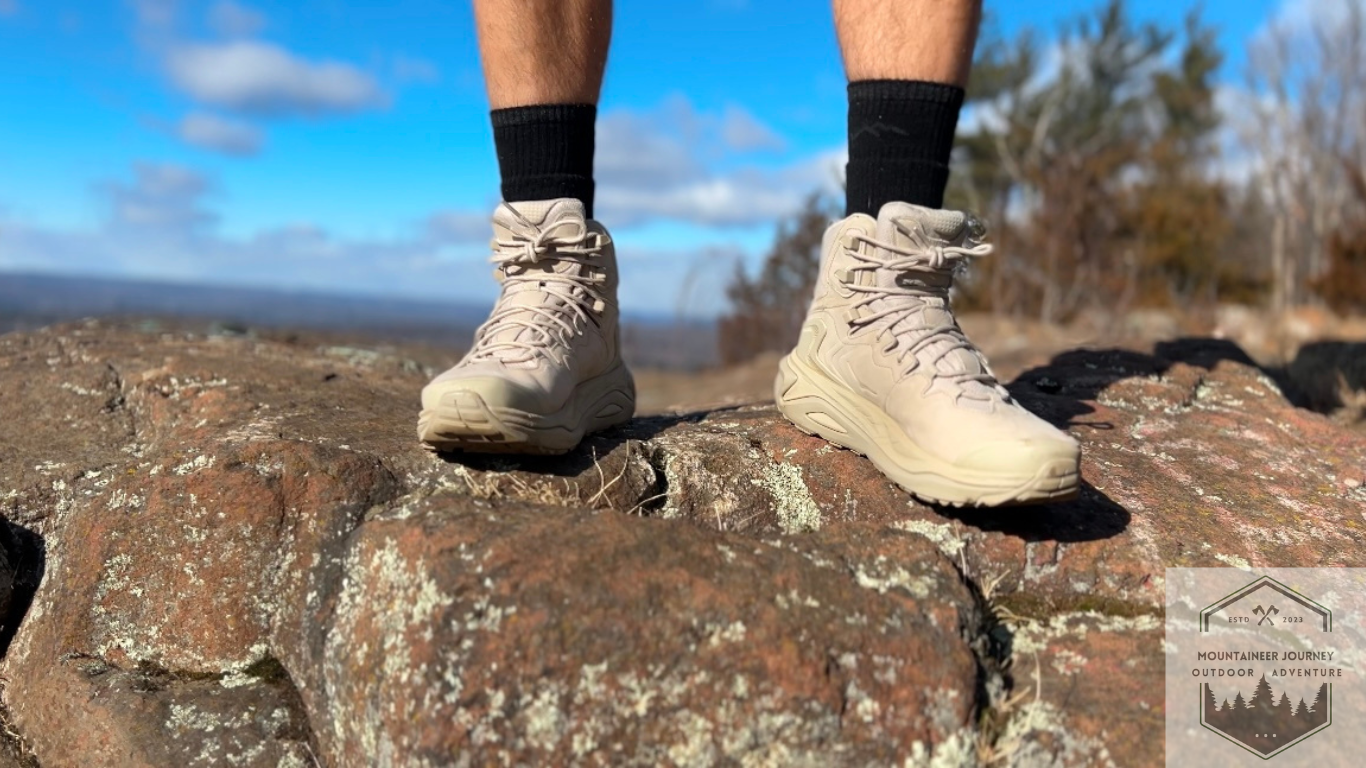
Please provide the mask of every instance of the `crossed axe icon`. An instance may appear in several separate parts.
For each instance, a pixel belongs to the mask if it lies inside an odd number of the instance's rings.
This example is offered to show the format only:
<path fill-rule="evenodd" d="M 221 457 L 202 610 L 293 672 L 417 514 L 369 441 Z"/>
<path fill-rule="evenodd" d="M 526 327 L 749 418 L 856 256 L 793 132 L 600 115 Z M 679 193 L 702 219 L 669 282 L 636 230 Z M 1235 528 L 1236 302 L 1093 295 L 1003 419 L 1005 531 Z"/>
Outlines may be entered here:
<path fill-rule="evenodd" d="M 1261 615 L 1258 625 L 1266 624 L 1270 624 L 1274 626 L 1274 622 L 1273 615 L 1281 613 L 1273 604 L 1265 609 L 1259 605 L 1253 609 L 1253 613 Z"/>

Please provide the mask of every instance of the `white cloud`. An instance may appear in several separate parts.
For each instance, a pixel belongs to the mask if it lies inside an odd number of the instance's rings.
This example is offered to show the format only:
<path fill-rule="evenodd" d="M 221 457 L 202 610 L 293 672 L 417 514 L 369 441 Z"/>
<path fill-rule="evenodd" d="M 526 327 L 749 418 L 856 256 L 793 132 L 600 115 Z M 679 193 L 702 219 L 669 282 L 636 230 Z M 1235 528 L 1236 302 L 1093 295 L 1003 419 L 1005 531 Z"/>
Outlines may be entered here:
<path fill-rule="evenodd" d="M 460 280 L 460 276 L 486 275 L 484 245 L 458 250 L 437 241 L 420 226 L 414 226 L 410 235 L 389 240 L 341 239 L 314 225 L 302 223 L 268 229 L 240 239 L 217 233 L 218 215 L 206 206 L 215 185 L 194 169 L 164 164 L 142 164 L 135 166 L 132 179 L 103 184 L 95 188 L 108 213 L 98 225 L 80 230 L 58 230 L 5 219 L 0 214 L 0 269 L 70 272 L 78 274 L 313 290 L 443 297 L 485 300 L 497 293 L 495 281 Z"/>
<path fill-rule="evenodd" d="M 731 174 L 712 176 L 675 185 L 646 190 L 600 183 L 596 196 L 596 215 L 615 226 L 629 226 L 653 219 L 669 219 L 707 226 L 742 226 L 772 223 L 799 210 L 804 199 L 813 192 L 820 191 L 832 194 L 838 189 L 842 152 L 833 151 L 801 164 L 776 171 L 745 169 Z"/>
<path fill-rule="evenodd" d="M 201 207 L 201 199 L 211 190 L 211 184 L 204 176 L 188 168 L 171 164 L 156 164 L 145 163 L 136 165 L 133 183 L 111 182 L 100 187 L 111 207 L 107 225 L 113 229 L 154 230 L 159 233 L 183 235 L 192 233 L 216 222 L 217 216 Z"/>
<path fill-rule="evenodd" d="M 245 123 L 220 117 L 207 113 L 195 112 L 186 116 L 176 128 L 176 134 L 185 142 L 203 148 L 233 156 L 252 156 L 257 154 L 262 147 L 263 139 L 261 132 L 255 127 Z"/>
<path fill-rule="evenodd" d="M 217 44 L 185 44 L 174 46 L 167 55 L 166 66 L 171 79 L 185 92 L 201 102 L 249 114 L 268 116 L 307 116 L 352 112 L 384 103 L 384 95 L 373 77 L 351 65 L 332 61 L 309 62 L 278 46 L 264 42 L 240 40 Z"/>
<path fill-rule="evenodd" d="M 713 318 L 729 309 L 725 290 L 737 264 L 746 258 L 743 250 L 735 244 L 722 243 L 696 248 L 649 249 L 618 242 L 617 252 L 620 266 L 619 302 L 623 311 L 656 316 L 672 316 L 680 318 Z"/>
<path fill-rule="evenodd" d="M 1262 42 L 1270 35 L 1273 29 L 1278 28 L 1284 29 L 1294 35 L 1311 35 L 1317 26 L 1326 29 L 1339 28 L 1350 23 L 1353 17 L 1352 7 L 1356 6 L 1359 12 L 1363 5 L 1362 0 L 1283 0 L 1278 8 L 1253 36 L 1254 42 Z M 1356 15 L 1358 23 L 1364 20 L 1361 16 Z"/>
<path fill-rule="evenodd" d="M 231 38 L 252 36 L 258 34 L 266 26 L 266 19 L 261 13 L 231 0 L 221 0 L 212 6 L 209 12 L 208 21 L 211 28 L 220 35 Z"/>
<path fill-rule="evenodd" d="M 0 0 L 0 16 L 9 16 L 16 15 L 20 8 L 18 0 Z"/>
<path fill-rule="evenodd" d="M 729 148 L 736 151 L 768 150 L 781 151 L 786 148 L 786 142 L 773 130 L 756 119 L 753 115 L 738 107 L 732 105 L 727 107 L 723 115 L 721 128 L 723 139 Z"/>
<path fill-rule="evenodd" d="M 128 277 L 335 291 L 490 300 L 498 289 L 485 277 L 490 210 L 443 210 L 411 221 L 406 233 L 382 240 L 339 237 L 307 222 L 230 237 L 219 232 L 213 182 L 192 168 L 143 163 L 127 178 L 95 187 L 108 214 L 93 227 L 59 230 L 0 218 L 0 269 L 56 270 Z M 741 253 L 758 250 L 775 220 L 798 210 L 804 197 L 818 188 L 836 194 L 845 150 L 760 158 L 745 149 L 765 142 L 736 140 L 734 111 L 701 112 L 679 97 L 646 111 L 611 111 L 598 121 L 598 215 L 616 234 L 623 263 L 623 306 L 638 312 L 674 308 L 694 316 L 712 315 L 724 307 L 722 284 Z M 204 112 L 188 117 L 172 129 L 184 139 L 222 151 L 247 150 L 249 125 Z"/>
<path fill-rule="evenodd" d="M 392 73 L 394 80 L 403 83 L 412 83 L 431 84 L 440 81 L 440 72 L 435 64 L 424 59 L 398 54 L 393 57 L 392 64 Z"/>
<path fill-rule="evenodd" d="M 427 219 L 425 227 L 427 235 L 434 242 L 448 244 L 487 242 L 492 234 L 489 213 L 466 211 L 442 211 L 432 215 Z"/>
<path fill-rule="evenodd" d="M 218 229 L 220 217 L 211 205 L 216 185 L 199 171 L 178 165 L 144 163 L 135 166 L 130 177 L 94 187 L 106 213 L 94 226 L 59 230 L 7 218 L 0 204 L 0 270 L 33 271 L 345 293 L 363 293 L 487 302 L 497 295 L 497 282 L 488 277 L 489 212 L 443 211 L 413 222 L 407 233 L 386 239 L 340 238 L 321 226 L 303 222 L 269 228 L 243 236 L 224 236 Z M 633 312 L 711 317 L 725 308 L 724 284 L 745 252 L 731 237 L 693 230 L 686 241 L 658 250 L 659 235 L 647 228 L 618 236 L 618 255 L 622 265 L 622 307 Z"/>
<path fill-rule="evenodd" d="M 180 4 L 179 0 L 129 0 L 136 15 L 139 26 L 145 29 L 164 29 L 172 26 L 178 17 Z"/>
<path fill-rule="evenodd" d="M 613 227 L 631 226 L 652 220 L 668 219 L 707 226 L 738 226 L 770 223 L 799 209 L 804 198 L 814 191 L 837 192 L 842 168 L 842 150 L 833 150 L 777 167 L 761 167 L 743 162 L 749 152 L 780 148 L 783 140 L 738 106 L 730 106 L 721 115 L 699 112 L 686 99 L 674 96 L 648 112 L 621 110 L 607 113 L 599 120 L 595 169 L 597 185 L 595 214 Z"/>
<path fill-rule="evenodd" d="M 644 114 L 620 109 L 601 116 L 597 122 L 596 139 L 595 172 L 599 186 L 645 187 L 651 185 L 672 185 L 705 176 L 705 170 L 696 152 L 676 131 L 677 122 L 661 118 L 660 113 Z"/>

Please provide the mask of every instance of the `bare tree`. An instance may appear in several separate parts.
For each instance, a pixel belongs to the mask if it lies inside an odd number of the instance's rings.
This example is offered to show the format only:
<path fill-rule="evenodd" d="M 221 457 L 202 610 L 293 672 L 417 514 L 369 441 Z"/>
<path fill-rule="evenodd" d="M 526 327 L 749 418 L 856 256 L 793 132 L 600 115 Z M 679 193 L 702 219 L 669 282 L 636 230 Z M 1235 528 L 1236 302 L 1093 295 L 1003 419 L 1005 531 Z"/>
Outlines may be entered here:
<path fill-rule="evenodd" d="M 787 351 L 796 343 L 818 274 L 823 233 L 836 213 L 832 201 L 817 193 L 807 198 L 801 210 L 780 224 L 774 243 L 755 276 L 750 277 L 741 263 L 736 265 L 736 271 L 726 291 L 731 310 L 718 321 L 718 352 L 722 362 L 728 364 L 745 361 L 764 351 Z"/>
<path fill-rule="evenodd" d="M 1250 49 L 1249 82 L 1254 99 L 1241 138 L 1255 160 L 1254 181 L 1266 197 L 1272 220 L 1270 257 L 1273 279 L 1270 304 L 1276 312 L 1310 301 L 1310 289 L 1329 270 L 1329 244 L 1353 221 L 1362 202 L 1353 190 L 1352 179 L 1366 170 L 1366 144 L 1360 136 L 1366 121 L 1366 8 L 1365 0 L 1319 0 L 1311 17 L 1277 20 Z"/>
<path fill-rule="evenodd" d="M 1212 77 L 1222 59 L 1212 32 L 1192 14 L 1182 30 L 1133 20 L 1123 0 L 1110 0 L 1063 31 L 1051 54 L 1043 54 L 1028 34 L 1011 41 L 987 40 L 975 65 L 969 98 L 987 116 L 960 133 L 953 191 L 956 202 L 984 209 L 996 223 L 997 258 L 989 260 L 963 294 L 969 305 L 1057 322 L 1092 306 L 1112 311 L 1137 303 L 1177 303 L 1216 292 L 1222 277 L 1217 258 L 1227 231 L 1228 209 L 1222 184 L 1209 176 L 1210 160 L 1218 155 Z"/>

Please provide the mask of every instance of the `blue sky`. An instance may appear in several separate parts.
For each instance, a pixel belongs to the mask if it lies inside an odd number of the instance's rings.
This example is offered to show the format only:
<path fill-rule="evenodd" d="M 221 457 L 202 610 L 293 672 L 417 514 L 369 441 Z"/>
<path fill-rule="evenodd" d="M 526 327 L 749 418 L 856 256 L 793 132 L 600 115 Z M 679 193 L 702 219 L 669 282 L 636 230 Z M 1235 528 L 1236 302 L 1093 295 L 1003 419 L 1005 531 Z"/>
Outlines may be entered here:
<path fill-rule="evenodd" d="M 487 302 L 497 293 L 484 260 L 488 213 L 497 198 L 497 174 L 469 3 L 462 0 L 394 0 L 382 4 L 330 0 L 0 0 L 0 269 L 116 276 Z M 690 3 L 619 1 L 609 69 L 599 113 L 599 215 L 613 230 L 624 271 L 622 304 L 628 311 L 711 315 L 722 309 L 721 288 L 736 260 L 756 261 L 772 237 L 773 222 L 815 188 L 833 189 L 842 160 L 845 119 L 844 83 L 827 1 L 701 0 Z M 1246 43 L 1271 19 L 1316 0 L 1204 0 L 1204 18 L 1218 28 L 1228 60 L 1222 77 L 1240 83 Z M 1028 26 L 1046 35 L 1096 5 L 1090 0 L 987 2 L 993 25 L 1007 37 Z M 1192 7 L 1185 2 L 1133 2 L 1135 15 L 1177 23 Z"/>

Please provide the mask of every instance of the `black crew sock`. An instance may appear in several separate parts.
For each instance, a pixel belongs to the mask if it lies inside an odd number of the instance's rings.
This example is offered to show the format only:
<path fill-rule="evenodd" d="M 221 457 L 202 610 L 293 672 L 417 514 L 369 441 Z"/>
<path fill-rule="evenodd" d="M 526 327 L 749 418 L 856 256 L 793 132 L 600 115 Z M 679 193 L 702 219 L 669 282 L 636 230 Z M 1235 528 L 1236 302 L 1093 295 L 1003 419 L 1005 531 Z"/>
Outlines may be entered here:
<path fill-rule="evenodd" d="M 508 202 L 565 198 L 574 198 L 583 201 L 586 216 L 592 217 L 594 189 L 593 166 L 596 107 L 588 104 L 548 104 L 497 109 L 490 112 L 501 177 L 503 199 Z"/>
<path fill-rule="evenodd" d="M 863 80 L 848 84 L 848 147 L 846 215 L 865 213 L 875 217 L 884 203 L 901 201 L 932 208 L 942 208 L 956 124 L 965 94 L 964 89 L 946 84 L 908 80 Z"/>

